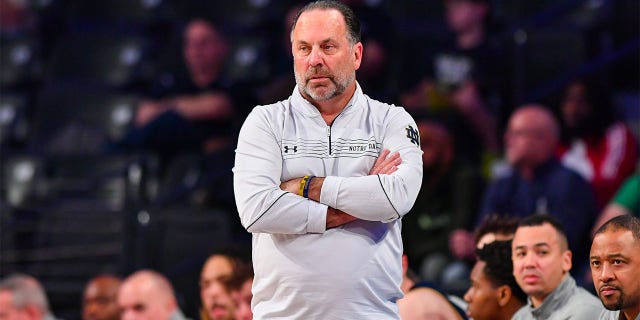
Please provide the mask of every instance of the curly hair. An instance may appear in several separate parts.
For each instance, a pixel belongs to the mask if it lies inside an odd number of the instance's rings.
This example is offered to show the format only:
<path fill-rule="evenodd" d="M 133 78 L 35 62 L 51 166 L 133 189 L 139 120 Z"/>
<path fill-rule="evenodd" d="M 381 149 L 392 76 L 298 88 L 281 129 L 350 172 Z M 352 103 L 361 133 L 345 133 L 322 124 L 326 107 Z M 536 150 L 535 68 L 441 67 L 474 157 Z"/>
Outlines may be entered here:
<path fill-rule="evenodd" d="M 481 249 L 477 249 L 477 255 L 479 260 L 486 263 L 485 267 L 483 271 L 487 277 L 495 287 L 504 285 L 508 285 L 513 293 L 514 296 L 522 302 L 526 303 L 527 296 L 518 285 L 513 274 L 513 264 L 511 258 L 511 241 L 494 241 L 494 242 L 487 244 Z"/>

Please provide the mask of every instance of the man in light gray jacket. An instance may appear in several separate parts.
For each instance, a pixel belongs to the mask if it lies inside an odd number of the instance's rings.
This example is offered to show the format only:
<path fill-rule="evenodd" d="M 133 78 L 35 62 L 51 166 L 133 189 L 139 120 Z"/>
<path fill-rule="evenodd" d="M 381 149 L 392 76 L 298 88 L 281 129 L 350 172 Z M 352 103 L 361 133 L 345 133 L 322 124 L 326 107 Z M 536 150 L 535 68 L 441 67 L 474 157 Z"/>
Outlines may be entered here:
<path fill-rule="evenodd" d="M 596 297 L 592 295 L 583 288 L 577 286 L 575 281 L 569 273 L 572 265 L 572 253 L 568 248 L 567 239 L 562 226 L 552 215 L 532 215 L 522 220 L 519 224 L 512 242 L 512 248 L 513 272 L 518 284 L 528 296 L 528 303 L 513 316 L 513 320 L 525 320 L 534 319 L 539 320 L 569 319 L 582 320 L 597 319 L 603 308 Z"/>

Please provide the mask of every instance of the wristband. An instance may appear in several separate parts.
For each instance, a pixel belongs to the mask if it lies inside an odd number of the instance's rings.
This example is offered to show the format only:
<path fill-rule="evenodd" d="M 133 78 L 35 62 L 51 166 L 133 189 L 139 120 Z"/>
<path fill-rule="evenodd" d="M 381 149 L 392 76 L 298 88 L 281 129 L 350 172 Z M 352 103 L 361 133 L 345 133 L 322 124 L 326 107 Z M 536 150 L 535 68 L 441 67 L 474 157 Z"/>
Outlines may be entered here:
<path fill-rule="evenodd" d="M 305 176 L 301 179 L 298 191 L 298 195 L 300 196 L 304 196 L 304 192 L 305 186 L 309 178 L 308 174 L 307 176 Z"/>
<path fill-rule="evenodd" d="M 310 185 L 312 180 L 315 176 L 309 176 L 304 185 L 303 190 L 303 196 L 304 198 L 308 198 L 308 193 Z"/>

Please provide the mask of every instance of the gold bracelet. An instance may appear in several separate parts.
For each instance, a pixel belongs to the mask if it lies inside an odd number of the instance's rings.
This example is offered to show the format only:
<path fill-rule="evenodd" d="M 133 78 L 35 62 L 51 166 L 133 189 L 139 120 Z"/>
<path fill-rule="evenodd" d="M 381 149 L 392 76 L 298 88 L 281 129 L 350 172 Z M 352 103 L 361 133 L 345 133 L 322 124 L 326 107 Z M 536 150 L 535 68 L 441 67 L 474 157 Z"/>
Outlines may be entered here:
<path fill-rule="evenodd" d="M 299 196 L 303 196 L 304 194 L 304 188 L 309 177 L 308 175 L 307 175 L 302 178 L 299 186 L 298 193 Z"/>

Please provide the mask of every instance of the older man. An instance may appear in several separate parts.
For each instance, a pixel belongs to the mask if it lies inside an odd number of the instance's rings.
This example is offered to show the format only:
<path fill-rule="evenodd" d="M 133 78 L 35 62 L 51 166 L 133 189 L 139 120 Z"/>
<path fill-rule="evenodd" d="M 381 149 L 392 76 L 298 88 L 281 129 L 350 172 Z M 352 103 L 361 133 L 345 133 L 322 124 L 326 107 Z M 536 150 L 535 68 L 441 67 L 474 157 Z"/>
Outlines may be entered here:
<path fill-rule="evenodd" d="M 289 99 L 271 105 L 255 107 L 243 125 L 239 135 L 234 171 L 234 187 L 237 206 L 243 226 L 253 234 L 253 261 L 255 269 L 252 305 L 255 319 L 398 319 L 397 301 L 403 294 L 400 288 L 402 277 L 401 258 L 402 254 L 401 219 L 411 208 L 416 199 L 422 179 L 422 165 L 419 134 L 415 122 L 404 109 L 374 100 L 365 95 L 355 79 L 362 60 L 363 45 L 360 41 L 359 22 L 352 10 L 339 1 L 315 1 L 302 8 L 294 20 L 291 36 L 296 85 Z"/>
<path fill-rule="evenodd" d="M 44 289 L 37 279 L 27 275 L 19 274 L 14 274 L 0 281 L 0 319 L 5 320 L 56 320 L 49 308 L 49 304 Z"/>
<path fill-rule="evenodd" d="M 640 218 L 629 215 L 623 215 L 611 219 L 598 229 L 593 240 L 590 256 L 590 262 L 594 286 L 606 310 L 601 314 L 600 319 L 611 320 L 640 320 L 640 282 L 639 278 L 640 268 Z"/>

